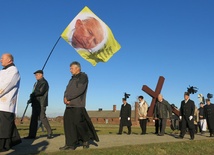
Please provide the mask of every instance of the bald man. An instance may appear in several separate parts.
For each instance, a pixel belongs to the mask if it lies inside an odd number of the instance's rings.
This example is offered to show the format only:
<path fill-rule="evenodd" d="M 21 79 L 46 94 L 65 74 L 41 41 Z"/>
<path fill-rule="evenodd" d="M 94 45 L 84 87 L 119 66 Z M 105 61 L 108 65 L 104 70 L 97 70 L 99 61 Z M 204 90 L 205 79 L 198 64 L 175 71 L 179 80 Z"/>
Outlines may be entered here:
<path fill-rule="evenodd" d="M 11 147 L 17 144 L 21 143 L 21 140 L 15 124 L 15 116 L 17 109 L 17 100 L 20 81 L 20 77 L 18 69 L 15 67 L 14 62 L 13 64 L 14 59 L 12 55 L 8 53 L 6 53 L 1 56 L 1 60 L 0 61 L 3 68 L 0 72 L 0 152 L 8 151 Z"/>
<path fill-rule="evenodd" d="M 164 100 L 162 95 L 160 93 L 158 96 L 158 100 L 156 104 L 155 105 L 155 113 L 154 111 L 155 120 L 159 120 L 160 132 L 159 134 L 158 132 L 158 136 L 163 136 L 165 134 L 165 130 L 166 126 L 167 118 L 170 118 L 171 120 L 172 114 L 172 110 L 170 104 L 169 105 L 168 101 Z"/>

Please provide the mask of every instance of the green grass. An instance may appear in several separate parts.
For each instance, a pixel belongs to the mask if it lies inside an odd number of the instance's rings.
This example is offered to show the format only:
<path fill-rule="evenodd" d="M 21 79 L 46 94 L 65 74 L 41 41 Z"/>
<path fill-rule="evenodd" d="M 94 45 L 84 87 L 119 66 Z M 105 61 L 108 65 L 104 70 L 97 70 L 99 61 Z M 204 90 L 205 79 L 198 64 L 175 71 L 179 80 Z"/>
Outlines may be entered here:
<path fill-rule="evenodd" d="M 101 124 L 95 124 L 94 126 L 96 130 L 98 135 L 115 134 L 118 132 L 119 126 L 119 125 Z M 53 121 L 51 121 L 50 124 L 54 134 L 58 134 L 63 135 L 64 133 L 63 125 L 60 123 Z M 29 129 L 29 124 L 21 124 L 17 126 L 17 127 L 21 136 L 21 137 L 26 136 L 28 135 Z M 139 126 L 132 126 L 132 133 L 135 134 L 140 134 L 141 132 L 141 130 Z M 155 130 L 154 126 L 147 126 L 147 133 L 151 133 L 155 131 Z M 44 135 L 47 133 L 45 132 L 43 133 L 40 128 L 37 133 L 37 135 Z M 169 133 L 172 132 L 170 128 L 167 127 L 165 131 Z M 125 132 L 127 132 L 128 131 L 126 127 L 124 127 L 123 130 Z"/>

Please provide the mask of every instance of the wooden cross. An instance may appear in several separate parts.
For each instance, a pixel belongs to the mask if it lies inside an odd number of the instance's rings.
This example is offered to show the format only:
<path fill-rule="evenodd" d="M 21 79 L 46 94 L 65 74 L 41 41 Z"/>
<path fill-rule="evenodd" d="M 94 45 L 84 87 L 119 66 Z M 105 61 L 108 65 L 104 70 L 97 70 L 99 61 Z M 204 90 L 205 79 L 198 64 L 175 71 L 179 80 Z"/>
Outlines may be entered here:
<path fill-rule="evenodd" d="M 160 93 L 162 89 L 163 84 L 165 79 L 163 76 L 160 76 L 157 84 L 156 87 L 155 91 L 154 91 L 147 86 L 148 85 L 143 85 L 142 90 L 152 97 L 152 99 L 150 107 L 148 111 L 148 112 L 147 116 L 149 117 L 153 117 L 153 115 L 155 104 L 157 100 L 157 98 Z"/>

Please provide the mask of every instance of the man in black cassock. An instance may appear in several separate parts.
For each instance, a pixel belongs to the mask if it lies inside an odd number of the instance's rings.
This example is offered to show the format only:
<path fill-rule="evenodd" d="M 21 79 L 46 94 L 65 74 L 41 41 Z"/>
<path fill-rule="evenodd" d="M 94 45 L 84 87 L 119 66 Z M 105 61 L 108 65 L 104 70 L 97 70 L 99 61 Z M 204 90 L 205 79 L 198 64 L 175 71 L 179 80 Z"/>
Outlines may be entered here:
<path fill-rule="evenodd" d="M 127 103 L 126 99 L 124 97 L 122 100 L 123 104 L 121 106 L 120 115 L 119 119 L 120 119 L 119 131 L 118 134 L 122 134 L 123 128 L 123 126 L 127 126 L 128 130 L 128 135 L 132 134 L 131 133 L 131 124 L 132 126 L 131 119 L 131 105 Z"/>
<path fill-rule="evenodd" d="M 190 139 L 190 140 L 194 140 L 194 128 L 195 130 L 193 115 L 194 117 L 195 105 L 194 101 L 191 100 L 189 96 L 189 92 L 185 92 L 184 95 L 184 99 L 181 103 L 180 111 L 180 115 L 179 117 L 181 121 L 181 129 L 180 136 L 177 138 L 183 139 L 184 135 L 186 134 L 186 130 L 187 128 L 189 129 Z"/>
<path fill-rule="evenodd" d="M 64 114 L 64 124 L 65 142 L 65 146 L 58 148 L 61 150 L 75 150 L 79 141 L 83 141 L 83 149 L 85 149 L 89 148 L 89 140 L 94 140 L 98 142 L 99 140 L 94 127 L 89 117 L 85 108 L 86 100 L 86 95 L 88 84 L 88 79 L 87 74 L 81 72 L 81 67 L 79 62 L 73 61 L 70 65 L 70 72 L 72 73 L 72 77 L 69 82 L 64 93 L 64 103 L 66 107 Z"/>
<path fill-rule="evenodd" d="M 206 105 L 204 107 L 204 113 L 207 123 L 210 134 L 210 137 L 214 137 L 214 104 L 211 104 L 210 99 L 206 99 Z"/>
<path fill-rule="evenodd" d="M 16 113 L 18 92 L 20 83 L 20 75 L 18 70 L 14 64 L 13 62 L 14 60 L 12 55 L 8 53 L 6 53 L 2 55 L 1 59 L 1 63 L 4 68 L 0 71 L 0 152 L 8 151 L 12 147 L 22 142 L 15 124 L 15 115 Z"/>

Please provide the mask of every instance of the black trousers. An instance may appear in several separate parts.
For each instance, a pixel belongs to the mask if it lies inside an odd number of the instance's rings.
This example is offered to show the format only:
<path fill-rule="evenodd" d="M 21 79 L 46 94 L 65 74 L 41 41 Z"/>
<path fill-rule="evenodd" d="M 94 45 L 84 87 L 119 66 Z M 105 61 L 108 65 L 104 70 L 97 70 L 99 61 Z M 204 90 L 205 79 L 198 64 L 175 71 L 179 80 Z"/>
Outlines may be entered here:
<path fill-rule="evenodd" d="M 160 127 L 159 120 L 157 120 L 159 119 L 155 120 L 155 134 L 158 134 L 159 132 L 160 130 L 161 132 Z"/>
<path fill-rule="evenodd" d="M 46 116 L 46 107 L 40 106 L 34 106 L 36 107 L 32 107 L 32 112 L 30 124 L 29 135 L 31 137 L 36 137 L 36 135 L 38 127 L 38 121 L 40 118 L 40 120 L 46 129 L 48 134 L 52 134 L 52 131 L 48 120 Z"/>
<path fill-rule="evenodd" d="M 123 123 L 120 123 L 119 128 L 119 133 L 122 134 L 123 130 L 123 126 L 125 126 L 121 124 Z M 128 130 L 128 134 L 131 134 L 131 126 L 127 126 Z"/>
<path fill-rule="evenodd" d="M 83 112 L 84 108 L 73 107 L 71 108 L 66 108 L 64 114 L 64 126 L 65 140 L 65 144 L 68 146 L 75 146 L 79 140 L 82 140 L 84 142 L 88 141 L 90 139 L 89 130 L 88 123 L 87 125 L 86 119 Z"/>
<path fill-rule="evenodd" d="M 180 137 L 184 137 L 185 133 L 186 135 L 186 130 L 188 127 L 189 133 L 191 138 L 194 139 L 194 133 L 195 129 L 194 122 L 193 118 L 190 122 L 189 118 L 183 117 L 181 121 L 181 130 Z"/>
<path fill-rule="evenodd" d="M 158 134 L 163 135 L 165 134 L 165 130 L 166 126 L 167 118 L 159 118 L 159 121 L 160 133 Z"/>
<path fill-rule="evenodd" d="M 147 119 L 140 119 L 139 122 L 142 132 L 142 134 L 146 134 L 146 131 Z"/>

